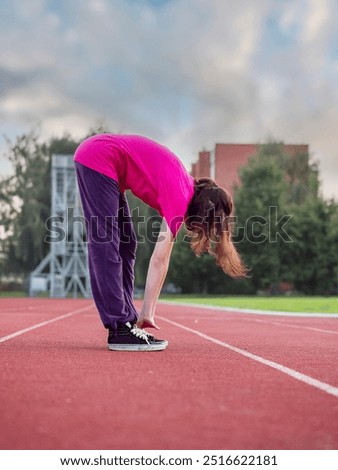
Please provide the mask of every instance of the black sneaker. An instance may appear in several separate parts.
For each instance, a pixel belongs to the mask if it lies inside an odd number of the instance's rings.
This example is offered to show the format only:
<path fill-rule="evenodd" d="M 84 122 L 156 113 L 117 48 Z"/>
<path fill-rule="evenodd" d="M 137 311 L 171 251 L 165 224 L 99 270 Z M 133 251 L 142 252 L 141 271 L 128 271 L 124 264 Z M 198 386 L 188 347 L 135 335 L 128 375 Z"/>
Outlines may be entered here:
<path fill-rule="evenodd" d="M 108 336 L 108 347 L 110 350 L 121 351 L 158 351 L 166 349 L 168 345 L 168 341 L 164 340 L 160 340 L 155 338 L 144 330 L 139 328 L 135 324 L 127 323 L 118 327 L 117 336 L 110 330 Z"/>

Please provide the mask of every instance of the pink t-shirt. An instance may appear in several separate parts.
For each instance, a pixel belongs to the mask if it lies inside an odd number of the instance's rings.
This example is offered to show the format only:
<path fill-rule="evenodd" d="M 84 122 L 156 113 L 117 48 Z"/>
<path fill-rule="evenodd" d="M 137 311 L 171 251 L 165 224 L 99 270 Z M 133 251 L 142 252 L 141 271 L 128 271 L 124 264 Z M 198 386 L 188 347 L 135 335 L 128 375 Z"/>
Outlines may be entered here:
<path fill-rule="evenodd" d="M 150 139 L 136 135 L 124 135 L 100 134 L 88 138 L 82 142 L 75 152 L 74 160 L 117 181 L 121 192 L 130 189 L 134 195 L 159 212 L 161 216 L 165 218 L 171 231 L 175 237 L 184 220 L 188 205 L 192 198 L 194 190 L 194 179 L 187 171 L 178 157 L 167 148 Z"/>

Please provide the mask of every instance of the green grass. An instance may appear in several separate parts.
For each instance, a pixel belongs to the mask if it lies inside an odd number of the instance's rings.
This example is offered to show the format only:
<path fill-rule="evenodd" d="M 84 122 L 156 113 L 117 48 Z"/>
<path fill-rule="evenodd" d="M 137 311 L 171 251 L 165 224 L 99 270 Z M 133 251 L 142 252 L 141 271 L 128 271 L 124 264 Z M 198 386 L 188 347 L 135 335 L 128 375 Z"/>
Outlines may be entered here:
<path fill-rule="evenodd" d="M 23 291 L 0 291 L 0 298 L 17 297 L 25 297 L 26 295 L 27 294 Z"/>
<path fill-rule="evenodd" d="M 317 296 L 291 297 L 271 297 L 249 296 L 211 296 L 181 295 L 163 295 L 160 300 L 166 300 L 180 302 L 196 303 L 205 305 L 229 307 L 250 309 L 294 312 L 307 313 L 305 312 L 328 313 L 338 313 L 338 297 L 321 297 Z"/>
<path fill-rule="evenodd" d="M 187 295 L 161 295 L 161 300 L 166 300 L 180 302 L 193 303 L 215 306 L 263 310 L 268 310 L 307 313 L 305 312 L 328 313 L 338 313 L 338 297 L 325 297 L 313 296 L 295 297 L 297 296 L 285 297 L 237 296 L 209 296 Z M 7 291 L 5 292 L 0 292 L 0 298 L 11 297 L 17 298 L 26 296 L 25 291 Z M 40 295 L 47 296 L 47 292 Z"/>
<path fill-rule="evenodd" d="M 23 291 L 7 291 L 1 292 L 0 290 L 0 298 L 17 298 L 28 297 L 26 293 Z M 33 297 L 36 298 L 49 298 L 49 292 L 47 291 L 43 291 L 38 293 Z M 69 293 L 66 298 L 73 298 L 73 297 L 72 293 Z M 78 298 L 82 298 L 84 297 L 80 294 L 79 293 Z"/>

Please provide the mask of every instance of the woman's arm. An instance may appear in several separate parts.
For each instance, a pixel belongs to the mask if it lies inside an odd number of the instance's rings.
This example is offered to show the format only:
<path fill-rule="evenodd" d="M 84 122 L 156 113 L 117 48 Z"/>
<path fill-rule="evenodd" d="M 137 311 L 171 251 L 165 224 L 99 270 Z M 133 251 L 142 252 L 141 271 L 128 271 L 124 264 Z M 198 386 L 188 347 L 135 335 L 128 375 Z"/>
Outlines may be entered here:
<path fill-rule="evenodd" d="M 163 218 L 160 230 L 156 244 L 150 260 L 147 276 L 143 304 L 139 318 L 137 322 L 137 327 L 151 327 L 158 328 L 154 320 L 156 304 L 168 270 L 170 257 L 172 251 L 174 239 L 165 219 Z"/>

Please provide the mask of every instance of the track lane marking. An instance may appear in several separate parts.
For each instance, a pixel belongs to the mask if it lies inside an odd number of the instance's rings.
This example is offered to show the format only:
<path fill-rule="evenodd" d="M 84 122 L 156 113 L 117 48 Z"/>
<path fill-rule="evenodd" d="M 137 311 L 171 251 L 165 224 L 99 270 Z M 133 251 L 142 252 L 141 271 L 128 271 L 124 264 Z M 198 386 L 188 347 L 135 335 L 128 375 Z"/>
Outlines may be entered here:
<path fill-rule="evenodd" d="M 313 331 L 326 333 L 333 334 L 338 334 L 338 331 L 330 330 L 323 329 L 314 327 L 298 325 L 294 325 L 287 323 L 271 321 L 264 320 L 258 319 L 249 319 L 249 321 L 253 321 L 270 325 L 281 326 L 289 327 L 293 328 L 306 329 Z"/>
<path fill-rule="evenodd" d="M 54 318 L 37 324 L 31 326 L 0 338 L 0 343 L 2 343 L 14 338 L 23 334 L 44 326 L 48 325 L 55 322 L 69 317 L 90 309 L 93 308 L 93 304 L 85 307 L 69 312 L 68 313 Z"/>
<path fill-rule="evenodd" d="M 253 318 L 238 316 L 237 319 L 244 322 L 257 322 L 275 326 L 281 326 L 302 329 L 306 329 L 322 333 L 334 334 L 338 335 L 338 331 L 334 330 L 329 330 L 320 328 L 312 327 L 305 325 L 294 325 L 289 323 L 283 322 L 277 322 L 272 319 L 270 320 L 265 320 Z M 211 313 L 207 318 L 213 321 L 234 321 L 233 317 L 223 316 L 218 315 L 216 316 L 211 316 Z M 177 316 L 175 318 L 183 320 L 187 319 L 191 319 L 191 314 L 187 315 L 183 315 Z M 195 323 L 198 323 L 199 320 L 195 319 Z M 203 317 L 202 320 L 206 318 L 207 317 Z"/>
<path fill-rule="evenodd" d="M 248 358 L 277 370 L 297 380 L 320 390 L 328 394 L 338 398 L 338 388 L 309 376 L 290 368 L 251 353 L 247 351 L 231 345 L 215 338 L 176 322 L 161 316 L 157 316 L 157 318 L 200 337 Z"/>

